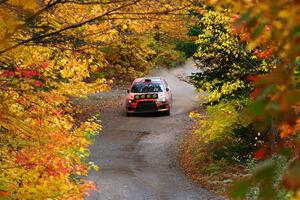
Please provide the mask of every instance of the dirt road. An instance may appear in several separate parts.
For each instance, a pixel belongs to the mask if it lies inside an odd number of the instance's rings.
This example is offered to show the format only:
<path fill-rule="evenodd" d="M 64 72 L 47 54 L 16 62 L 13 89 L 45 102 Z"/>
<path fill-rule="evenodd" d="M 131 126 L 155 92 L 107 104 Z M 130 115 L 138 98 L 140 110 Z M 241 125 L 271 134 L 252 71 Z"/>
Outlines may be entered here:
<path fill-rule="evenodd" d="M 125 117 L 124 104 L 125 91 L 116 91 L 111 94 L 101 94 L 104 96 L 114 95 L 118 105 L 114 109 L 100 113 L 103 127 L 103 131 L 96 139 L 95 143 L 91 149 L 91 160 L 100 166 L 100 171 L 97 172 L 93 171 L 89 174 L 89 179 L 95 181 L 99 187 L 99 191 L 94 192 L 86 199 L 113 200 L 192 200 L 222 199 L 194 185 L 182 174 L 176 161 L 176 154 L 178 150 L 178 141 L 184 134 L 190 122 L 188 114 L 195 106 L 196 101 L 194 87 L 180 80 L 176 77 L 189 75 L 192 71 L 196 70 L 192 62 L 187 62 L 184 66 L 168 71 L 164 70 L 155 70 L 152 75 L 164 77 L 168 82 L 172 91 L 174 100 L 173 109 L 170 116 L 145 115 L 141 116 Z M 90 97 L 91 101 L 95 101 L 99 100 L 99 96 L 95 95 Z"/>

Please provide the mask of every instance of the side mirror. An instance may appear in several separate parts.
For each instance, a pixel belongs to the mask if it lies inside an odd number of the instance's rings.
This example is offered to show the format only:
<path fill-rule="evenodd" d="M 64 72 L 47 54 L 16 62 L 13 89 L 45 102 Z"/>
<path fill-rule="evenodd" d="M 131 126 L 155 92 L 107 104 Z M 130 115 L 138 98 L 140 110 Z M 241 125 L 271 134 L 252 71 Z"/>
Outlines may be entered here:
<path fill-rule="evenodd" d="M 169 90 L 169 88 L 166 88 L 167 93 Z"/>
<path fill-rule="evenodd" d="M 130 93 L 130 91 L 131 90 L 127 89 L 127 93 Z"/>

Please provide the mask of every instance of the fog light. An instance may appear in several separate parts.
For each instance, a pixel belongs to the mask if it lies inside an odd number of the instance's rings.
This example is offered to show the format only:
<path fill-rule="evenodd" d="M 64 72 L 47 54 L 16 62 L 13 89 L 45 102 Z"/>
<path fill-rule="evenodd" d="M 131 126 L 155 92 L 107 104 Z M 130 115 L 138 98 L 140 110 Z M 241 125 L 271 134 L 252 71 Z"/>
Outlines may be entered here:
<path fill-rule="evenodd" d="M 158 94 L 158 101 L 162 102 L 166 102 L 166 96 L 164 94 L 160 94 L 159 96 Z"/>

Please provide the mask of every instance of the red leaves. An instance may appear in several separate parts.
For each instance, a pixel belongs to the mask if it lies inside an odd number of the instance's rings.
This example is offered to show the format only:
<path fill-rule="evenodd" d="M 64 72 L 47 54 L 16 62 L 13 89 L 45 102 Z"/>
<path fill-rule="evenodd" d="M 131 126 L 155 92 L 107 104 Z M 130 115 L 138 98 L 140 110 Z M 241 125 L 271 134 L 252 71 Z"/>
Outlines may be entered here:
<path fill-rule="evenodd" d="M 288 123 L 283 124 L 279 127 L 280 133 L 281 138 L 285 138 L 293 135 L 297 133 L 300 129 L 300 118 L 299 118 L 293 123 L 292 124 L 287 122 Z"/>
<path fill-rule="evenodd" d="M 49 176 L 59 177 L 62 174 L 67 174 L 71 173 L 72 170 L 71 169 L 67 167 L 62 164 L 62 161 L 58 162 L 54 162 L 47 166 L 45 171 L 47 172 Z"/>
<path fill-rule="evenodd" d="M 9 67 L 6 68 L 8 69 L 4 69 L 1 76 L 6 79 L 8 80 L 4 80 L 10 82 L 12 81 L 9 79 L 20 80 L 24 82 L 24 83 L 28 83 L 35 87 L 36 88 L 40 88 L 44 86 L 46 81 L 48 81 L 48 79 L 42 75 L 42 73 L 38 71 L 41 70 L 49 66 L 50 65 L 46 63 L 36 68 L 37 67 L 34 68 L 30 66 L 27 67 L 31 67 L 26 69 L 19 66 Z"/>
<path fill-rule="evenodd" d="M 254 51 L 254 55 L 258 57 L 257 58 L 261 59 L 261 60 L 265 59 L 265 60 L 270 58 L 273 52 L 273 50 L 274 49 L 270 48 L 264 51 L 257 49 Z"/>
<path fill-rule="evenodd" d="M 16 72 L 21 72 L 23 70 L 18 66 L 16 66 L 14 67 Z"/>
<path fill-rule="evenodd" d="M 49 67 L 50 65 L 51 64 L 47 62 L 45 63 L 41 64 L 43 65 L 38 66 L 39 69 L 45 69 Z"/>
<path fill-rule="evenodd" d="M 42 126 L 44 123 L 43 119 L 40 118 L 36 119 L 36 121 L 37 125 Z"/>
<path fill-rule="evenodd" d="M 37 76 L 40 76 L 39 72 L 38 72 L 34 70 L 24 70 L 22 74 L 25 79 L 30 79 Z"/>
<path fill-rule="evenodd" d="M 250 75 L 246 77 L 246 80 L 255 84 L 259 82 L 262 78 L 262 76 L 256 75 Z M 257 87 L 252 91 L 251 96 L 252 99 L 256 99 L 260 93 L 261 92 L 261 88 L 259 87 Z"/>
<path fill-rule="evenodd" d="M 257 75 L 250 75 L 246 77 L 246 80 L 251 82 L 255 82 L 259 80 L 259 76 Z"/>
<path fill-rule="evenodd" d="M 249 32 L 249 27 L 247 21 L 243 20 L 241 15 L 233 15 L 231 18 L 231 30 L 233 34 L 239 35 L 240 39 L 243 41 L 249 41 L 251 38 L 251 34 Z"/>
<path fill-rule="evenodd" d="M 96 186 L 95 182 L 84 180 L 83 179 L 84 185 L 84 186 L 85 187 L 81 188 L 81 192 L 86 196 L 89 197 L 90 195 L 89 189 L 90 190 L 97 190 L 97 186 Z"/>
<path fill-rule="evenodd" d="M 20 78 L 31 79 L 35 77 L 42 77 L 42 75 L 40 71 L 50 66 L 49 63 L 45 63 L 37 67 L 32 67 L 34 66 L 29 65 L 26 67 L 15 66 L 11 67 L 12 66 L 5 67 L 3 72 L 2 75 L 3 78 L 19 77 Z"/>
<path fill-rule="evenodd" d="M 2 74 L 2 77 L 5 78 L 14 78 L 12 77 L 19 78 L 32 79 L 34 77 L 40 77 L 42 76 L 40 72 L 38 70 L 29 68 L 27 69 L 22 68 L 18 66 L 15 66 L 8 69 L 5 69 Z"/>
<path fill-rule="evenodd" d="M 256 99 L 260 93 L 261 89 L 257 88 L 256 88 L 252 91 L 251 96 L 251 98 L 254 99 Z"/>
<path fill-rule="evenodd" d="M 31 169 L 41 167 L 39 168 L 43 170 L 43 173 L 47 173 L 50 176 L 58 177 L 64 174 L 65 175 L 69 174 L 73 171 L 79 171 L 74 168 L 68 166 L 69 164 L 65 159 L 55 156 L 54 156 L 48 152 L 47 152 L 42 148 L 40 152 L 39 150 L 32 148 L 30 148 L 25 151 L 23 150 L 18 151 L 16 155 L 16 163 L 28 169 Z M 50 147 L 48 151 L 52 150 L 50 149 Z M 47 148 L 49 147 L 44 147 Z"/>
<path fill-rule="evenodd" d="M 29 161 L 29 160 L 26 156 L 22 151 L 21 151 L 17 153 L 16 160 L 18 164 L 23 165 L 27 164 Z"/>
<path fill-rule="evenodd" d="M 240 18 L 240 15 L 236 14 L 231 17 L 232 22 L 236 23 L 235 22 Z"/>
<path fill-rule="evenodd" d="M 37 166 L 32 162 L 30 160 L 30 154 L 29 152 L 25 152 L 21 150 L 22 151 L 17 152 L 16 158 L 16 162 L 20 165 L 24 166 L 30 169 L 34 167 L 35 166 Z"/>
<path fill-rule="evenodd" d="M 0 198 L 2 196 L 3 197 L 11 195 L 9 193 L 9 192 L 1 190 L 0 191 Z"/>
<path fill-rule="evenodd" d="M 266 152 L 267 148 L 265 146 L 261 147 L 254 155 L 254 157 L 256 160 L 260 160 L 264 158 L 265 158 L 266 154 Z"/>
<path fill-rule="evenodd" d="M 36 80 L 35 82 L 34 80 L 34 85 L 37 87 L 42 87 L 44 84 L 40 81 Z"/>
<path fill-rule="evenodd" d="M 2 73 L 2 77 L 5 78 L 11 78 L 15 76 L 14 72 L 7 70 L 6 70 Z"/>

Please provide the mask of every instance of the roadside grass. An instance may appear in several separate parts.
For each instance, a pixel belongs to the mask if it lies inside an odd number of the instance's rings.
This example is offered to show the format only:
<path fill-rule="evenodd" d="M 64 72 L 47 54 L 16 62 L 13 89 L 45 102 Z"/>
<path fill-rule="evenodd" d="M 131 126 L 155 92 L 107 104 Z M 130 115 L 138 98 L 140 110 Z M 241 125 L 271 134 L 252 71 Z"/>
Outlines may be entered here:
<path fill-rule="evenodd" d="M 179 156 L 181 166 L 185 174 L 201 187 L 202 187 L 212 192 L 223 196 L 228 197 L 227 190 L 230 184 L 235 180 L 247 174 L 246 166 L 239 163 L 230 163 L 224 160 L 214 160 L 211 155 L 211 148 L 205 143 L 203 138 L 199 134 L 195 134 L 191 129 L 188 134 L 183 138 L 181 145 L 181 152 Z"/>

